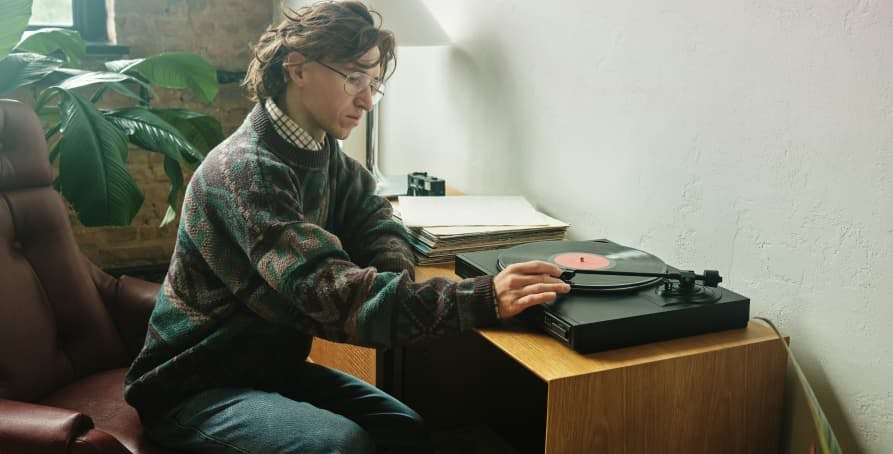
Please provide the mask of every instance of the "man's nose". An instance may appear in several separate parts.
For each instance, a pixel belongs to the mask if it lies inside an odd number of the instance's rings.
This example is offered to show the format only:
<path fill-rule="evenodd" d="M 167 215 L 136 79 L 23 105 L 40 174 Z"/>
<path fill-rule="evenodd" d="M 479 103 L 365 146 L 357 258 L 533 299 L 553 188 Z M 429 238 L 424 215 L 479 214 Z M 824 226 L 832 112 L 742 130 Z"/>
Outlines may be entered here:
<path fill-rule="evenodd" d="M 372 96 L 372 92 L 371 87 L 367 87 L 356 95 L 356 99 L 355 104 L 368 112 L 372 110 L 373 106 Z"/>

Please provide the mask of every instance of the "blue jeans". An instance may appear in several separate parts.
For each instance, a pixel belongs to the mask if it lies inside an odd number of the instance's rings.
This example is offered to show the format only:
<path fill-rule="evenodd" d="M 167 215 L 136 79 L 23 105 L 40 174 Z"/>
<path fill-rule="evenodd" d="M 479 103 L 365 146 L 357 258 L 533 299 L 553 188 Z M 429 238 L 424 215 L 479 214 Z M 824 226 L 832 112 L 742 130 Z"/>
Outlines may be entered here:
<path fill-rule="evenodd" d="M 416 412 L 386 393 L 354 377 L 320 365 L 309 363 L 299 379 L 290 389 L 270 392 L 247 388 L 214 388 L 199 393 L 181 403 L 159 421 L 146 428 L 146 434 L 161 445 L 174 449 L 200 453 L 333 453 L 424 452 L 428 450 L 428 441 L 421 417 Z"/>

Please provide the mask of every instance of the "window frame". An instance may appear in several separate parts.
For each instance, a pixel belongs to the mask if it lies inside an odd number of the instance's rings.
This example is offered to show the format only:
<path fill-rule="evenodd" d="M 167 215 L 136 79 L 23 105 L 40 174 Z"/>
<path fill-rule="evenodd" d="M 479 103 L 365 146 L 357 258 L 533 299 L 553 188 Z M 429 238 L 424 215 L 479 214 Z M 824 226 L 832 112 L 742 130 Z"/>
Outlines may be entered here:
<path fill-rule="evenodd" d="M 67 26 L 35 23 L 27 25 L 27 30 L 35 30 L 45 28 L 62 28 L 76 30 L 85 42 L 92 43 L 108 43 L 107 21 L 108 15 L 106 9 L 106 4 L 105 0 L 71 0 L 73 25 Z"/>
<path fill-rule="evenodd" d="M 128 54 L 129 50 L 127 46 L 116 45 L 109 42 L 108 29 L 108 13 L 106 0 L 71 0 L 73 26 L 64 26 L 44 24 L 29 24 L 26 30 L 30 31 L 49 27 L 70 29 L 77 31 L 86 43 L 86 51 L 87 55 L 108 56 L 120 56 Z"/>
<path fill-rule="evenodd" d="M 107 25 L 108 14 L 105 0 L 72 0 L 74 29 L 78 31 L 83 39 L 89 43 L 109 43 Z"/>

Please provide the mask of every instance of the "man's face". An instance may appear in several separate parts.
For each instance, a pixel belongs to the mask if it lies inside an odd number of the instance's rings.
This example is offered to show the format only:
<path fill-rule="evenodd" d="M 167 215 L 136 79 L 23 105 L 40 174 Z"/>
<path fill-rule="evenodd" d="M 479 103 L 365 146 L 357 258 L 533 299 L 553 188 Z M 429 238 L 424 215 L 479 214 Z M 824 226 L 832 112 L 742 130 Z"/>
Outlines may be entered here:
<path fill-rule="evenodd" d="M 352 63 L 324 62 L 309 62 L 302 65 L 302 77 L 303 81 L 300 98 L 297 102 L 296 120 L 310 135 L 319 140 L 327 132 L 340 139 L 345 139 L 354 128 L 359 125 L 364 113 L 372 109 L 373 105 L 371 91 L 367 87 L 355 95 L 350 95 L 345 89 L 345 77 L 338 73 L 347 74 L 358 72 L 364 73 L 375 79 L 380 77 L 380 66 L 369 67 L 379 59 L 379 48 L 372 48 L 357 61 Z"/>

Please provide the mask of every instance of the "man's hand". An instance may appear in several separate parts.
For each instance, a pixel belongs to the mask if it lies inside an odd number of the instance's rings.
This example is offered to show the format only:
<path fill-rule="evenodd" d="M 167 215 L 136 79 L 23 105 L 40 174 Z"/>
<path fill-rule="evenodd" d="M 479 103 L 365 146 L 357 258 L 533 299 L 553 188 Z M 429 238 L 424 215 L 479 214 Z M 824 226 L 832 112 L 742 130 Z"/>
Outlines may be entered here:
<path fill-rule="evenodd" d="M 531 306 L 551 301 L 555 299 L 558 293 L 566 293 L 570 291 L 570 286 L 556 277 L 561 274 L 560 267 L 542 260 L 511 264 L 494 277 L 494 288 L 497 307 L 500 319 L 514 316 Z"/>

